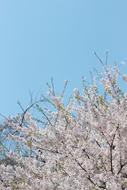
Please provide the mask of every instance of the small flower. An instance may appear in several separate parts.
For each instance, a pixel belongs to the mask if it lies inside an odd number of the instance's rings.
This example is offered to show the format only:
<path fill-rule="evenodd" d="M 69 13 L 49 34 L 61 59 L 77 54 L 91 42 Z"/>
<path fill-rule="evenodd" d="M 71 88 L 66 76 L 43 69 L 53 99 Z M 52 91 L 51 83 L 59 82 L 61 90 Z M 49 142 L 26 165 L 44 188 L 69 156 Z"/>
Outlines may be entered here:
<path fill-rule="evenodd" d="M 127 82 L 127 75 L 123 75 L 123 77 L 122 77 L 125 82 Z"/>

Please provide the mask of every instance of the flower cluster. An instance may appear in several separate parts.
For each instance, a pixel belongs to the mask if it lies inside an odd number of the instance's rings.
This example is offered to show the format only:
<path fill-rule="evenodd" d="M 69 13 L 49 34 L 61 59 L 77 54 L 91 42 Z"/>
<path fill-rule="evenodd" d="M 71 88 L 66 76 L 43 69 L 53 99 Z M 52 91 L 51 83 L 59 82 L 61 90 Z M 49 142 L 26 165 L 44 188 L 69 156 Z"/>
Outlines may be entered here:
<path fill-rule="evenodd" d="M 0 190 L 75 190 L 113 190 L 127 190 L 127 95 L 119 88 L 118 81 L 119 71 L 116 66 L 113 70 L 107 67 L 100 80 L 100 81 L 104 88 L 104 93 L 106 96 L 99 92 L 96 84 L 89 86 L 84 85 L 83 93 L 81 94 L 78 89 L 75 90 L 67 105 L 64 104 L 63 96 L 56 96 L 54 89 L 50 89 L 50 97 L 44 100 L 52 105 L 44 109 L 36 102 L 33 106 L 37 107 L 46 121 L 44 125 L 43 118 L 39 125 L 38 123 L 39 119 L 35 119 L 28 109 L 24 111 L 23 115 L 19 115 L 14 118 L 9 118 L 1 125 L 0 136 Z M 125 75 L 123 77 L 126 83 Z"/>

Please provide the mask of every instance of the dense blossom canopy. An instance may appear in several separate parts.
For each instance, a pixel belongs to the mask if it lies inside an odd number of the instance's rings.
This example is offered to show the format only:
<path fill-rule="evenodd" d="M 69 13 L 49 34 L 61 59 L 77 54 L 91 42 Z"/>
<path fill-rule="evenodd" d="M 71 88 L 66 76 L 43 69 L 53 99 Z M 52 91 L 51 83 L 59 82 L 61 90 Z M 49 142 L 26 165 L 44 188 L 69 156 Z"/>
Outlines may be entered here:
<path fill-rule="evenodd" d="M 127 190 L 127 94 L 121 90 L 118 84 L 118 79 L 121 75 L 117 67 L 114 68 L 106 67 L 103 73 L 99 74 L 100 80 L 99 80 L 104 89 L 104 96 L 103 92 L 99 92 L 99 83 L 94 80 L 92 85 L 87 85 L 83 79 L 83 91 L 81 94 L 77 88 L 65 106 L 63 97 L 65 88 L 60 96 L 57 96 L 55 92 L 53 82 L 49 89 L 49 98 L 42 97 L 40 100 L 33 103 L 20 115 L 20 114 L 13 118 L 7 118 L 0 127 L 0 190 L 99 190 L 103 189 L 108 190 Z M 37 109 L 41 115 L 42 119 L 37 119 L 30 113 L 31 108 Z M 125 82 L 127 82 L 127 78 L 125 74 L 122 77 Z M 49 103 L 50 105 L 44 108 L 44 103 Z"/>

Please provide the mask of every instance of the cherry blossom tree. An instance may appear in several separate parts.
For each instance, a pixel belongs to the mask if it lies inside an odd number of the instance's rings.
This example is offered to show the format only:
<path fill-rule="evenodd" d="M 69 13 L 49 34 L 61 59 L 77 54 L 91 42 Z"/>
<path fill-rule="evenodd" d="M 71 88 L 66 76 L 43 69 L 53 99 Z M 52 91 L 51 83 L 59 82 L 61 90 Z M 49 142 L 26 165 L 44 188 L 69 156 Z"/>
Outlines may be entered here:
<path fill-rule="evenodd" d="M 126 84 L 127 80 L 127 75 L 121 75 L 117 66 L 113 68 L 109 66 L 103 65 L 104 71 L 98 74 L 99 82 L 93 77 L 93 83 L 88 86 L 83 78 L 83 89 L 81 93 L 78 89 L 75 89 L 67 104 L 64 103 L 64 94 L 67 83 L 66 80 L 64 89 L 60 95 L 57 95 L 54 88 L 53 81 L 51 81 L 51 85 L 49 85 L 49 94 L 47 98 L 43 96 L 25 109 L 23 109 L 23 114 L 19 114 L 15 117 L 6 118 L 0 129 L 0 189 L 3 190 L 74 190 L 113 190 L 127 190 L 127 93 L 121 90 L 119 83 L 120 76 Z M 40 114 L 41 117 L 38 119 L 31 113 L 31 109 L 37 110 Z M 103 92 L 98 90 L 100 89 L 99 85 L 103 86 Z"/>

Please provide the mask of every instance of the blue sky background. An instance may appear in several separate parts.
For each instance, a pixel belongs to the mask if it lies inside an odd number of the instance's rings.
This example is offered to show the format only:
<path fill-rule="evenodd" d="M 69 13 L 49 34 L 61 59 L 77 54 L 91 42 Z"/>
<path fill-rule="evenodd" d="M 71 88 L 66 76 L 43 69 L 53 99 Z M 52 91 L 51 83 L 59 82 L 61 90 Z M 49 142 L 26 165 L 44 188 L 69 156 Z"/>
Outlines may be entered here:
<path fill-rule="evenodd" d="M 17 101 L 18 99 L 25 106 L 29 101 L 29 91 L 33 92 L 34 96 L 39 95 L 42 91 L 44 94 L 47 90 L 46 84 L 53 76 L 58 92 L 63 86 L 63 80 L 69 79 L 68 92 L 69 94 L 73 88 L 81 86 L 81 78 L 83 75 L 89 77 L 89 71 L 95 67 L 99 70 L 100 66 L 97 60 L 93 54 L 94 49 L 103 59 L 107 50 L 108 50 L 110 54 L 109 62 L 112 64 L 116 61 L 118 62 L 127 60 L 127 0 L 66 0 L 0 0 L 0 113 L 6 115 L 12 115 L 20 111 Z"/>

